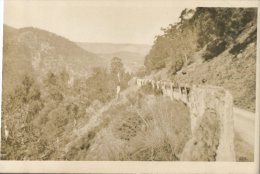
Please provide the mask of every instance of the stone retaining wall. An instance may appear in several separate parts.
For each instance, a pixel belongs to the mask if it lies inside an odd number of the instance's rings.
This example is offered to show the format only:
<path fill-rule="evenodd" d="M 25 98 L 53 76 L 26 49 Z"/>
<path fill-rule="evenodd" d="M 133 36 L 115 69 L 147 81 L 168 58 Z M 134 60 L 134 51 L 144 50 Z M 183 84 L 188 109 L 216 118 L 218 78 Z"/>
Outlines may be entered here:
<path fill-rule="evenodd" d="M 192 86 L 185 84 L 181 84 L 173 83 L 169 81 L 157 81 L 146 79 L 136 79 L 136 82 L 139 87 L 146 85 L 151 85 L 154 90 L 160 90 L 163 95 L 182 102 L 186 104 L 189 107 L 191 120 L 191 126 L 192 134 L 196 134 L 198 132 L 201 125 L 201 121 L 205 116 L 205 112 L 210 110 L 217 114 L 210 114 L 215 116 L 219 118 L 214 118 L 214 120 L 219 120 L 219 125 L 218 123 L 220 133 L 218 139 L 218 146 L 216 152 L 216 161 L 235 161 L 234 142 L 234 134 L 233 103 L 233 99 L 231 94 L 226 90 L 224 88 L 212 86 Z M 216 137 L 212 137 L 211 136 L 212 140 Z"/>

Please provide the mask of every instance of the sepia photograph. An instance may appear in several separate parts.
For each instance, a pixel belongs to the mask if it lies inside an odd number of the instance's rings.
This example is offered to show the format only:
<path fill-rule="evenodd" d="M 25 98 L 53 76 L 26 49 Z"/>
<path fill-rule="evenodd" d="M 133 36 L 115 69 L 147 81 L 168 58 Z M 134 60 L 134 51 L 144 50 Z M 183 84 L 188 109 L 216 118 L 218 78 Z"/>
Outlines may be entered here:
<path fill-rule="evenodd" d="M 26 0 L 5 0 L 3 16 L 3 39 L 1 111 L 1 161 L 111 161 L 212 162 L 254 162 L 257 156 L 255 152 L 257 137 L 256 133 L 257 66 L 257 29 L 258 7 L 223 7 L 191 5 L 174 6 L 156 1 L 118 1 Z"/>

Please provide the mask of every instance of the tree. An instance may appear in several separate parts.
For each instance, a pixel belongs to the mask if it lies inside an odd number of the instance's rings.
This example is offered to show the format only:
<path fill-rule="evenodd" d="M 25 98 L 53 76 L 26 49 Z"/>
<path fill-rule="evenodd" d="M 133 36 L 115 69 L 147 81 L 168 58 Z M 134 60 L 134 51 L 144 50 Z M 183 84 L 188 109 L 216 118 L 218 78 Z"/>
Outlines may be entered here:
<path fill-rule="evenodd" d="M 47 93 L 48 98 L 55 101 L 60 102 L 63 100 L 65 91 L 64 92 L 66 84 L 63 83 L 60 77 L 52 72 L 48 72 L 46 79 L 44 80 L 45 90 Z"/>
<path fill-rule="evenodd" d="M 124 69 L 123 64 L 121 59 L 117 57 L 114 57 L 111 61 L 111 67 L 110 71 L 112 75 L 116 75 L 117 76 L 118 74 L 121 75 L 124 73 Z"/>
<path fill-rule="evenodd" d="M 117 57 L 114 57 L 111 61 L 111 70 L 110 70 L 112 78 L 114 85 L 113 85 L 115 90 L 115 87 L 119 85 L 121 88 L 121 90 L 125 89 L 128 85 L 128 81 L 131 79 L 131 75 L 128 73 L 126 73 L 121 59 Z"/>
<path fill-rule="evenodd" d="M 233 43 L 234 40 L 241 32 L 249 22 L 256 22 L 257 10 L 256 8 L 212 8 L 198 7 L 195 11 L 186 9 L 182 11 L 180 18 L 181 21 L 174 24 L 170 24 L 167 28 L 162 28 L 163 34 L 156 37 L 153 45 L 145 60 L 144 64 L 148 72 L 165 68 L 169 68 L 169 73 L 174 74 L 184 66 L 184 67 L 193 61 L 193 53 L 206 47 L 207 54 L 203 56 L 205 59 L 209 59 L 213 58 L 225 50 L 226 47 Z M 192 14 L 194 15 L 187 15 Z"/>

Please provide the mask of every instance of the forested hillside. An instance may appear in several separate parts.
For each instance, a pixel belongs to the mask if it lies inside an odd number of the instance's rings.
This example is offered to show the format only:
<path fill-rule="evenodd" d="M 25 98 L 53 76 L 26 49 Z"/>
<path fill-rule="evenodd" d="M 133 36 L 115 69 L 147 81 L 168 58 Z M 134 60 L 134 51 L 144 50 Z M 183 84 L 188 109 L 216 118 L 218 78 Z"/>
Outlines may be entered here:
<path fill-rule="evenodd" d="M 121 59 L 115 58 L 111 60 L 111 69 L 105 69 L 101 67 L 100 58 L 95 54 L 85 51 L 74 43 L 58 35 L 40 29 L 30 28 L 17 29 L 4 25 L 4 32 L 3 71 L 3 76 L 1 134 L 1 159 L 16 160 L 59 159 L 63 153 L 60 148 L 68 143 L 67 141 L 71 141 L 68 136 L 77 127 L 87 123 L 94 110 L 100 108 L 111 100 L 115 98 L 118 81 L 118 76 L 120 76 L 120 84 L 121 90 L 125 89 L 128 81 L 131 77 L 125 70 Z M 8 130 L 8 138 L 6 135 Z"/>
<path fill-rule="evenodd" d="M 191 9 L 184 9 L 180 16 L 180 22 L 175 24 L 171 24 L 166 28 L 162 28 L 164 34 L 157 36 L 151 50 L 145 59 L 145 63 L 148 73 L 156 74 L 161 77 L 185 83 L 194 84 L 206 83 L 225 87 L 231 91 L 235 100 L 235 104 L 245 109 L 254 110 L 255 106 L 255 93 L 256 69 L 255 65 L 256 59 L 256 36 L 257 30 L 256 28 L 257 8 L 196 8 L 195 10 Z"/>
<path fill-rule="evenodd" d="M 65 68 L 68 73 L 82 76 L 87 76 L 91 71 L 90 64 L 96 66 L 100 65 L 100 60 L 98 56 L 92 53 L 86 51 L 67 39 L 50 32 L 30 27 L 25 28 L 17 29 L 4 25 L 4 34 L 3 53 L 4 57 L 3 62 L 3 87 L 5 92 L 14 87 L 17 83 L 21 81 L 21 77 L 27 73 L 29 73 L 33 76 L 40 77 L 44 75 L 49 71 L 57 72 Z"/>
<path fill-rule="evenodd" d="M 87 124 L 90 118 L 92 118 L 96 110 L 100 109 L 110 101 L 116 97 L 116 87 L 118 84 L 118 74 L 120 74 L 121 81 L 120 85 L 122 91 L 126 88 L 128 80 L 131 78 L 123 69 L 123 65 L 120 59 L 116 58 L 111 62 L 111 72 L 102 68 L 93 68 L 91 75 L 89 77 L 75 78 L 73 84 L 69 83 L 70 75 L 65 71 L 55 73 L 50 71 L 42 77 L 42 83 L 38 82 L 37 77 L 27 74 L 22 76 L 21 82 L 16 85 L 13 91 L 4 93 L 2 105 L 1 150 L 1 159 L 12 160 L 54 160 L 63 159 L 64 151 L 64 146 L 73 141 L 70 136 L 77 129 Z M 8 131 L 8 138 L 5 136 L 6 128 Z"/>

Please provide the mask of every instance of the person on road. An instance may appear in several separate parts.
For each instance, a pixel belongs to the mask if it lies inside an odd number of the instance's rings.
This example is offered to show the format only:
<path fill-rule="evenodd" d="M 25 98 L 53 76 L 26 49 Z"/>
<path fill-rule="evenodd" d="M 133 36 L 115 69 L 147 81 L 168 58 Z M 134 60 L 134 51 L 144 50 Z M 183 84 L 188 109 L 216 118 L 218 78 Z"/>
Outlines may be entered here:
<path fill-rule="evenodd" d="M 121 89 L 119 84 L 118 84 L 116 89 L 117 95 L 116 99 L 117 97 L 117 101 L 118 100 L 120 96 L 120 91 Z"/>
<path fill-rule="evenodd" d="M 120 96 L 120 89 L 121 91 L 120 82 L 120 76 L 119 71 L 117 75 L 118 81 L 118 83 L 116 89 L 117 96 L 116 99 L 118 100 Z"/>

